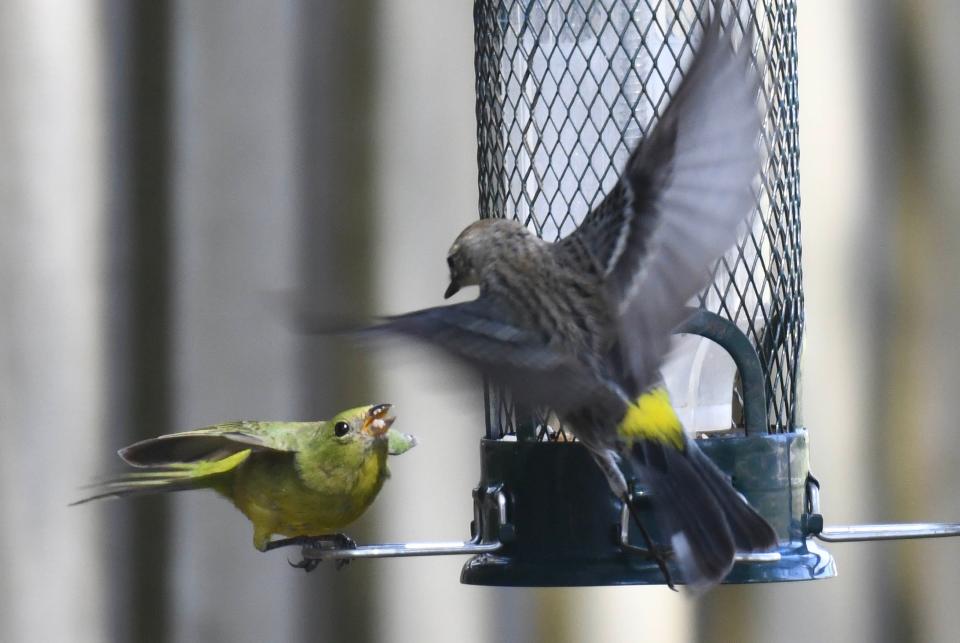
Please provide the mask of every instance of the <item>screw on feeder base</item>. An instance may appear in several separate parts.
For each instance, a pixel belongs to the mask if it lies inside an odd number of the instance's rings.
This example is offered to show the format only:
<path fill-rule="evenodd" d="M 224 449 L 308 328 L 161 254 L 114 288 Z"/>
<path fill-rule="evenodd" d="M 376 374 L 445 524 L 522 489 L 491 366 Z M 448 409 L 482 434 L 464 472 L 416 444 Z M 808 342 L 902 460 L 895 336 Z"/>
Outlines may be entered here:
<path fill-rule="evenodd" d="M 804 514 L 801 518 L 801 530 L 808 536 L 819 536 L 822 532 L 824 528 L 824 523 L 823 516 L 819 514 Z"/>

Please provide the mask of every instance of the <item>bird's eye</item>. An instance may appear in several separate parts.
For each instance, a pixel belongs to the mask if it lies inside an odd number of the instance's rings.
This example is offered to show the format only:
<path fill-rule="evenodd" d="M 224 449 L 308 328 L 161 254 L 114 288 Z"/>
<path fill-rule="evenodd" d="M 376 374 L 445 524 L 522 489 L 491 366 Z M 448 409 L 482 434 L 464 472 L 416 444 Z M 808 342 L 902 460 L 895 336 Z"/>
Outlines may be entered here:
<path fill-rule="evenodd" d="M 450 269 L 453 269 L 454 265 L 454 261 L 452 256 L 448 256 L 446 262 L 447 260 L 447 264 Z"/>
<path fill-rule="evenodd" d="M 347 434 L 350 430 L 350 425 L 344 421 L 340 421 L 335 424 L 334 428 L 334 432 L 337 437 L 342 437 Z"/>

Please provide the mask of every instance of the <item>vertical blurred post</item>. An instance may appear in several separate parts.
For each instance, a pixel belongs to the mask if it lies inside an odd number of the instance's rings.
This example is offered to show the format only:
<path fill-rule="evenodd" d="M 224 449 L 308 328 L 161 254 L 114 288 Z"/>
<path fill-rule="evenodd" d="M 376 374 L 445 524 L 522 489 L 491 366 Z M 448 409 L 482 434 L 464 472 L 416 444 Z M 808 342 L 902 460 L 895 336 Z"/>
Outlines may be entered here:
<path fill-rule="evenodd" d="M 297 238 L 295 246 L 299 304 L 323 316 L 363 319 L 370 313 L 370 283 L 377 259 L 371 240 L 372 193 L 371 132 L 375 3 L 367 1 L 296 1 L 297 22 L 291 36 L 295 37 L 295 115 L 300 134 L 294 147 L 298 177 Z M 374 636 L 375 619 L 382 615 L 373 578 L 385 561 L 359 561 L 340 572 L 325 563 L 307 577 L 300 575 L 293 583 L 297 593 L 293 607 L 302 616 L 293 626 L 301 640 L 368 641 Z M 295 366 L 300 410 L 305 417 L 328 417 L 340 408 L 382 401 L 370 399 L 367 356 L 342 337 L 300 337 Z M 382 504 L 377 502 L 359 524 L 349 527 L 349 533 L 361 542 L 369 539 L 371 533 L 364 526 L 376 521 Z"/>
<path fill-rule="evenodd" d="M 957 393 L 960 386 L 960 281 L 960 146 L 960 72 L 957 67 L 960 51 L 957 28 L 960 23 L 960 4 L 949 0 L 930 0 L 902 4 L 895 13 L 898 63 L 887 75 L 888 98 L 899 110 L 897 147 L 899 199 L 893 207 L 897 276 L 889 336 L 884 339 L 896 351 L 888 357 L 888 378 L 881 393 L 888 419 L 884 422 L 887 472 L 892 505 L 904 520 L 958 520 L 960 505 L 957 501 L 960 479 L 960 443 L 957 439 L 958 415 Z M 960 624 L 960 613 L 956 608 L 957 571 L 960 567 L 960 544 L 952 540 L 900 542 L 891 553 L 895 561 L 896 583 L 888 594 L 889 610 L 898 616 L 896 633 L 904 640 L 955 641 Z"/>
<path fill-rule="evenodd" d="M 378 313 L 396 313 L 439 304 L 447 282 L 446 251 L 458 232 L 477 217 L 476 130 L 473 63 L 473 26 L 470 0 L 419 0 L 415 2 L 382 2 L 378 4 L 374 127 L 375 153 L 375 246 L 378 259 L 376 299 Z M 472 513 L 471 490 L 479 478 L 478 442 L 484 430 L 481 382 L 463 375 L 458 365 L 418 346 L 391 347 L 378 357 L 376 386 L 389 399 L 397 403 L 399 422 L 421 440 L 419 446 L 394 465 L 395 475 L 382 493 L 378 509 L 387 528 L 377 530 L 386 539 L 461 539 L 467 536 Z M 486 640 L 496 628 L 499 640 L 519 641 L 517 622 L 532 616 L 499 609 L 490 599 L 498 591 L 459 585 L 459 573 L 465 559 L 459 556 L 377 561 L 381 582 L 377 592 L 384 610 L 376 631 L 380 640 L 414 640 L 426 643 L 455 640 L 466 643 Z"/>
<path fill-rule="evenodd" d="M 84 473 L 94 469 L 105 446 L 104 337 L 99 326 L 105 314 L 102 255 L 105 239 L 103 93 L 95 4 L 38 0 L 9 0 L 0 4 L 0 287 L 0 423 L 4 442 L 0 455 L 0 641 L 95 641 L 108 639 L 108 611 L 103 589 L 105 577 L 98 543 L 105 535 L 91 514 L 67 508 Z"/>
<path fill-rule="evenodd" d="M 106 51 L 103 64 L 106 76 L 109 160 L 109 245 L 104 248 L 107 271 L 108 317 L 104 320 L 108 341 L 105 349 L 110 363 L 105 382 L 109 389 L 109 444 L 114 447 L 170 431 L 171 408 L 170 253 L 170 31 L 170 6 L 167 0 L 145 3 L 113 0 L 103 4 L 100 16 Z M 103 509 L 112 528 L 102 546 L 108 553 L 111 588 L 112 631 L 115 638 L 160 641 L 168 636 L 169 503 L 165 497 L 155 497 L 131 503 L 114 503 Z M 97 469 L 107 472 L 117 466 L 109 447 L 101 452 L 105 463 Z"/>
<path fill-rule="evenodd" d="M 277 293 L 290 291 L 295 283 L 295 255 L 299 233 L 296 200 L 295 142 L 297 137 L 294 60 L 297 14 L 294 0 L 275 2 L 193 2 L 183 0 L 171 3 L 171 163 L 172 207 L 170 283 L 171 287 L 173 406 L 169 430 L 180 430 L 235 418 L 297 419 L 296 346 L 277 304 Z M 171 639 L 179 641 L 288 641 L 294 639 L 299 614 L 294 576 L 285 559 L 298 552 L 260 553 L 251 546 L 251 525 L 238 511 L 210 492 L 174 496 L 171 526 Z"/>

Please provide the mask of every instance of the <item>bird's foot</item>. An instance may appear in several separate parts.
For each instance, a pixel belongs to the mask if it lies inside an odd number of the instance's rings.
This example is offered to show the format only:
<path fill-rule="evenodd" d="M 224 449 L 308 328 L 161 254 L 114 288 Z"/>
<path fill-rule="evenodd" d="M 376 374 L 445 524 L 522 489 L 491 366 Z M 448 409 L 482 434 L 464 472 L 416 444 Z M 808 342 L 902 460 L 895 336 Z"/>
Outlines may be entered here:
<path fill-rule="evenodd" d="M 298 562 L 288 561 L 291 566 L 309 572 L 314 570 L 324 559 L 322 552 L 326 550 L 355 549 L 357 546 L 354 540 L 342 533 L 317 536 L 300 536 L 272 541 L 266 547 L 267 551 L 287 546 L 298 545 L 302 547 L 302 560 Z M 350 559 L 337 559 L 334 567 L 338 570 L 349 564 Z"/>
<path fill-rule="evenodd" d="M 316 558 L 304 558 L 298 562 L 295 562 L 288 559 L 288 563 L 292 568 L 302 569 L 307 573 L 312 572 L 323 560 Z"/>
<path fill-rule="evenodd" d="M 648 557 L 654 561 L 662 574 L 665 582 L 670 589 L 674 591 L 678 591 L 675 586 L 673 580 L 672 575 L 667 564 L 667 560 L 672 554 L 672 550 L 657 545 L 644 526 L 628 494 L 622 500 L 626 505 L 635 525 L 640 532 L 645 542 Z"/>
<path fill-rule="evenodd" d="M 649 552 L 647 556 L 656 563 L 664 578 L 665 582 L 669 588 L 674 591 L 678 591 L 674 584 L 672 576 L 666 561 L 672 556 L 672 550 L 668 548 L 662 547 L 648 541 L 647 547 Z"/>

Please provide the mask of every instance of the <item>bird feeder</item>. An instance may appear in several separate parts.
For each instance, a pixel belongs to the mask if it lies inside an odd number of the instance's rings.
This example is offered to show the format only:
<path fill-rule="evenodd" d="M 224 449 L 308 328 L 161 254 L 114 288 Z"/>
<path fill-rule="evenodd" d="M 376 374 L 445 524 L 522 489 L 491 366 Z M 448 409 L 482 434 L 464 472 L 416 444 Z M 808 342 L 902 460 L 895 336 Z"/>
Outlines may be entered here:
<path fill-rule="evenodd" d="M 833 558 L 812 539 L 839 541 L 959 535 L 958 524 L 825 526 L 819 512 L 819 487 L 810 470 L 807 430 L 797 421 L 799 366 L 804 320 L 800 227 L 796 18 L 796 2 L 781 0 L 720 1 L 724 27 L 736 46 L 750 46 L 761 81 L 759 98 L 766 106 L 761 139 L 762 170 L 754 185 L 756 209 L 738 244 L 716 266 L 713 283 L 696 299 L 691 317 L 681 329 L 681 347 L 664 376 L 686 428 L 697 433 L 699 446 L 779 533 L 779 551 L 741 555 L 724 583 L 743 583 L 821 579 L 837 574 Z M 669 3 L 646 0 L 474 0 L 480 216 L 514 218 L 543 238 L 555 242 L 570 233 L 613 185 L 632 147 L 653 127 L 694 56 L 706 22 L 709 2 L 690 0 Z M 548 415 L 521 416 L 502 389 L 486 387 L 486 433 L 480 444 L 481 464 L 470 540 L 460 543 L 409 543 L 304 552 L 322 558 L 471 554 L 460 579 L 469 585 L 562 586 L 664 583 L 664 578 L 589 454 Z M 643 488 L 633 490 L 642 508 Z"/>
<path fill-rule="evenodd" d="M 825 577 L 836 573 L 830 555 L 808 545 L 803 530 L 803 501 L 809 468 L 806 432 L 796 423 L 798 366 L 803 327 L 803 301 L 800 261 L 795 25 L 794 6 L 783 2 L 735 3 L 723 3 L 722 20 L 736 46 L 752 46 L 766 109 L 761 146 L 763 173 L 755 182 L 756 210 L 738 245 L 717 265 L 713 284 L 695 302 L 701 309 L 680 331 L 687 335 L 664 377 L 687 428 L 704 436 L 698 443 L 777 530 L 782 544 L 780 553 L 743 557 L 727 581 L 789 580 Z M 551 242 L 568 235 L 613 185 L 631 150 L 652 128 L 693 57 L 704 29 L 709 2 L 658 3 L 626 0 L 586 3 L 482 0 L 475 5 L 481 213 L 515 218 Z M 642 540 L 621 518 L 621 508 L 585 451 L 574 446 L 543 417 L 518 418 L 504 392 L 488 390 L 487 436 L 482 445 L 482 486 L 501 482 L 515 500 L 516 540 L 507 553 L 478 556 L 464 568 L 463 580 L 468 583 L 573 585 L 663 582 L 662 573 L 642 552 Z"/>

